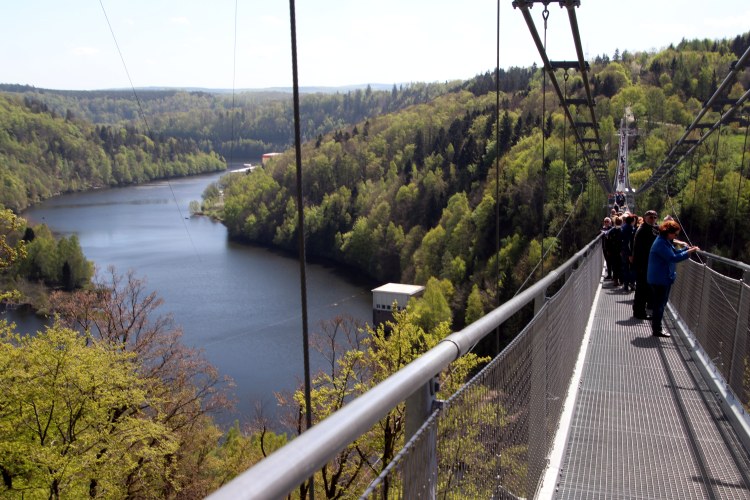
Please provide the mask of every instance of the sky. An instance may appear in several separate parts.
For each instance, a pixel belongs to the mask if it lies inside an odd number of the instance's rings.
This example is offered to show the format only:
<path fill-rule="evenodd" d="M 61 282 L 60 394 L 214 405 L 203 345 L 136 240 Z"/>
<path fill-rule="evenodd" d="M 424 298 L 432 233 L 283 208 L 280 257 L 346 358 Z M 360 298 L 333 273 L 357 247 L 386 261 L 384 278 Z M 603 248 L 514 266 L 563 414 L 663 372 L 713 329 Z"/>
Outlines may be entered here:
<path fill-rule="evenodd" d="M 180 87 L 222 89 L 292 87 L 290 2 L 273 0 L 0 0 L 0 83 L 26 84 L 41 88 L 84 90 L 139 87 Z M 380 0 L 374 3 L 355 0 L 296 0 L 296 15 L 299 84 L 304 87 L 437 82 L 470 78 L 494 69 L 497 58 L 497 0 Z M 705 0 L 582 0 L 576 11 L 585 58 L 592 59 L 597 55 L 661 49 L 684 38 L 731 38 L 750 30 L 750 0 L 709 1 Z M 500 0 L 500 67 L 529 66 L 542 63 L 520 10 L 513 9 L 511 0 Z M 553 2 L 549 7 L 547 44 L 550 60 L 571 60 L 576 58 L 566 9 Z M 530 9 L 540 35 L 544 34 L 541 3 Z"/>

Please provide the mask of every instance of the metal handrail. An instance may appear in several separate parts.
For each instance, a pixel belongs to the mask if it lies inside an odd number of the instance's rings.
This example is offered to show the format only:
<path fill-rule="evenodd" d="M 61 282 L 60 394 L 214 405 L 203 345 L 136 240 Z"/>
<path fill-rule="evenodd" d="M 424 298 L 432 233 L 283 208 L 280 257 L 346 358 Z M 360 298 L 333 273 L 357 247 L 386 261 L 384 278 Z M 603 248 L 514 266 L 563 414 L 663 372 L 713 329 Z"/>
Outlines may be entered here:
<path fill-rule="evenodd" d="M 211 499 L 277 499 L 285 496 L 319 470 L 341 450 L 366 432 L 391 410 L 421 388 L 459 357 L 467 353 L 483 338 L 531 302 L 545 296 L 547 288 L 573 271 L 579 262 L 592 251 L 597 251 L 601 233 L 584 248 L 532 286 L 465 328 L 446 337 L 436 346 L 382 382 L 308 430 L 207 497 Z"/>
<path fill-rule="evenodd" d="M 743 271 L 744 272 L 750 272 L 750 265 L 740 261 L 736 261 L 722 256 L 700 250 L 695 252 L 707 261 L 713 261 L 720 262 L 727 265 L 734 267 Z"/>

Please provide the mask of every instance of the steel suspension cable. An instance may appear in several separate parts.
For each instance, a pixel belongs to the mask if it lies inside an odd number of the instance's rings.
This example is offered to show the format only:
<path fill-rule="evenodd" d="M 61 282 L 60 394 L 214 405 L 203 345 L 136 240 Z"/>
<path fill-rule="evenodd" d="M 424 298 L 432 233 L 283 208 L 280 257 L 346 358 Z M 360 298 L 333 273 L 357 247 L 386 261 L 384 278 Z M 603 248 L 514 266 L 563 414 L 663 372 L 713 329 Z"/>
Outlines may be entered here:
<path fill-rule="evenodd" d="M 687 190 L 687 183 L 693 179 L 693 168 L 695 164 L 695 158 L 691 154 L 690 163 L 690 169 L 687 181 L 685 185 L 681 191 L 680 208 L 681 213 L 684 208 L 684 203 L 685 193 Z"/>
<path fill-rule="evenodd" d="M 573 214 L 577 211 L 579 204 L 585 193 L 583 183 L 581 183 L 581 190 L 573 207 L 555 236 L 558 240 L 563 231 L 567 226 Z M 547 251 L 537 263 L 535 267 L 530 271 L 522 284 L 518 288 L 514 294 L 513 297 L 517 296 L 524 288 L 525 286 L 534 275 L 536 271 L 540 266 L 547 254 L 552 250 L 551 244 Z M 590 171 L 589 174 L 593 174 Z"/>
<path fill-rule="evenodd" d="M 233 152 L 235 140 L 235 99 L 236 77 L 236 64 L 237 42 L 237 22 L 238 0 L 235 0 L 234 23 L 234 33 L 233 56 L 232 88 L 231 122 L 231 133 L 230 144 L 229 165 L 231 165 L 233 161 Z"/>
<path fill-rule="evenodd" d="M 675 213 L 675 219 L 681 227 L 681 232 L 684 236 L 687 243 L 691 246 L 693 246 L 691 239 L 679 217 L 676 215 L 674 203 L 672 198 L 669 194 L 667 189 L 666 194 L 667 200 L 672 209 L 673 213 Z M 712 282 L 721 295 L 727 305 L 736 316 L 738 312 L 735 306 L 729 299 L 724 292 L 723 289 L 716 281 L 713 274 L 709 274 Z M 698 262 L 703 265 L 707 265 L 698 252 L 695 252 L 694 254 Z"/>
<path fill-rule="evenodd" d="M 102 0 L 99 0 L 100 5 L 114 42 L 128 80 L 138 108 L 139 115 L 145 126 L 149 138 L 153 138 L 153 136 L 140 99 L 137 93 L 121 50 Z M 166 181 L 171 193 L 181 221 L 189 240 L 194 253 L 200 263 L 201 258 L 186 222 L 173 188 L 168 176 L 166 176 Z"/>
<path fill-rule="evenodd" d="M 562 177 L 560 189 L 560 199 L 561 205 L 565 200 L 565 189 L 567 166 L 567 152 L 566 148 L 567 130 L 567 124 L 566 120 L 563 120 L 563 164 Z M 565 99 L 567 102 L 568 96 L 567 84 L 569 76 L 568 71 L 569 70 L 565 69 L 563 78 L 564 82 L 564 93 Z"/>
<path fill-rule="evenodd" d="M 541 225 L 540 229 L 541 239 L 541 267 L 540 271 L 542 279 L 544 276 L 544 254 L 545 220 L 544 207 L 546 192 L 546 154 L 545 150 L 546 126 L 546 100 L 547 72 L 549 69 L 546 64 L 543 69 L 543 85 L 542 92 L 543 96 L 542 105 L 542 118 L 541 122 L 542 142 L 541 182 L 541 208 L 540 213 Z M 544 22 L 544 48 L 545 54 L 547 49 L 547 35 L 549 11 L 546 3 L 542 15 Z"/>
<path fill-rule="evenodd" d="M 721 126 L 720 124 L 716 137 L 714 153 L 714 159 L 712 179 L 707 209 L 708 211 L 708 216 L 711 217 L 713 209 L 713 198 L 715 182 L 718 169 L 719 154 L 719 148 L 721 133 Z M 710 224 L 706 224 L 704 235 L 704 241 L 708 243 L 708 233 Z"/>
<path fill-rule="evenodd" d="M 544 229 L 542 229 L 542 256 L 534 267 L 529 273 L 513 295 L 513 298 L 520 293 L 535 273 L 537 269 L 541 268 L 542 277 L 544 277 L 544 260 L 552 250 L 552 244 L 545 252 L 544 247 Z M 589 191 L 582 182 L 580 186 L 580 192 L 573 207 L 558 231 L 554 238 L 558 241 L 563 231 L 568 225 L 570 219 L 577 210 L 582 198 Z M 544 151 L 544 140 L 545 132 L 543 124 L 542 131 L 542 169 L 545 164 Z M 542 98 L 542 113 L 544 113 L 546 99 Z M 547 34 L 546 29 L 547 25 L 545 17 L 545 48 L 546 46 Z M 576 146 L 576 154 L 579 152 Z M 542 204 L 544 201 L 544 197 L 542 197 Z M 544 209 L 544 205 L 542 205 L 542 212 Z M 542 177 L 544 182 L 544 173 Z M 589 178 L 587 174 L 587 183 Z M 588 173 L 593 175 L 593 172 Z M 544 220 L 543 215 L 541 220 Z"/>
<path fill-rule="evenodd" d="M 499 200 L 500 192 L 499 186 L 500 182 L 500 67 L 500 11 L 501 5 L 500 0 L 497 0 L 496 55 L 496 80 L 495 84 L 496 90 L 496 135 L 495 140 L 496 146 L 495 150 L 496 154 L 495 163 L 495 256 L 495 301 L 496 307 L 500 307 L 500 273 L 499 266 L 500 240 L 500 204 Z M 498 327 L 495 333 L 495 344 L 494 353 L 500 353 L 500 328 Z"/>
<path fill-rule="evenodd" d="M 300 269 L 300 284 L 302 319 L 302 333 L 304 368 L 304 395 L 306 410 L 305 414 L 306 418 L 307 429 L 312 428 L 311 385 L 308 323 L 306 272 L 305 231 L 302 180 L 300 109 L 297 52 L 296 24 L 295 0 L 289 0 L 290 12 L 293 84 L 294 119 L 296 176 L 297 183 L 296 192 L 298 223 L 298 253 Z M 309 479 L 309 487 L 310 499 L 314 500 L 314 474 Z"/>
<path fill-rule="evenodd" d="M 138 108 L 139 114 L 145 126 L 148 133 L 151 134 L 149 125 L 139 97 L 137 93 L 131 77 L 126 63 L 118 42 L 104 6 L 102 0 L 99 0 L 100 5 L 114 42 L 116 48 L 128 80 Z"/>
<path fill-rule="evenodd" d="M 750 121 L 747 122 L 743 148 L 743 152 L 740 167 L 740 178 L 738 184 L 738 188 L 733 219 L 732 234 L 730 248 L 730 254 L 735 257 L 734 249 L 734 245 L 737 220 L 737 216 L 739 208 L 739 203 L 744 176 L 745 154 L 747 150 L 748 136 L 748 132 L 750 132 Z"/>
<path fill-rule="evenodd" d="M 729 99 L 730 110 L 722 114 L 713 126 L 701 122 L 702 118 L 716 105 L 727 100 L 721 96 L 726 95 L 737 77 L 750 63 L 750 45 L 736 62 L 731 63 L 729 72 L 721 84 L 706 102 L 693 121 L 686 129 L 681 138 L 676 141 L 662 162 L 647 181 L 639 187 L 638 193 L 647 190 L 671 172 L 716 130 L 725 122 L 731 120 L 732 116 L 750 97 L 750 90 L 746 90 L 738 99 Z M 692 131 L 702 130 L 707 125 L 711 127 L 706 132 L 701 134 L 700 139 L 693 141 L 687 140 Z"/>
<path fill-rule="evenodd" d="M 693 208 L 695 206 L 697 194 L 697 190 L 699 179 L 701 167 L 700 161 L 696 167 L 695 181 L 694 186 L 692 204 Z"/>
<path fill-rule="evenodd" d="M 581 182 L 581 190 L 585 189 L 587 193 L 587 200 L 589 207 L 591 204 L 591 195 L 590 191 L 591 189 L 590 185 L 591 181 L 591 172 L 583 167 L 586 173 L 586 177 L 585 182 Z M 578 142 L 575 142 L 574 157 L 574 166 L 577 172 L 580 165 L 581 159 L 581 152 L 579 148 L 580 146 Z M 576 117 L 578 118 L 580 114 L 577 108 L 576 111 Z M 580 194 L 584 194 L 582 190 Z"/>

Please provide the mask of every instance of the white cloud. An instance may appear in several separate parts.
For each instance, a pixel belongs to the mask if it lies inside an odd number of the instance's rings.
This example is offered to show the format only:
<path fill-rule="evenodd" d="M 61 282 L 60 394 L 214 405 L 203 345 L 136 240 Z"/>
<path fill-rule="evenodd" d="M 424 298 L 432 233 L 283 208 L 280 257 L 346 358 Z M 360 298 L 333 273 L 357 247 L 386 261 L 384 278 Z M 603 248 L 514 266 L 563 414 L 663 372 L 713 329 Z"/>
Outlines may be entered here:
<path fill-rule="evenodd" d="M 707 26 L 715 28 L 736 30 L 738 33 L 744 31 L 749 24 L 750 26 L 750 10 L 747 11 L 738 15 L 737 14 L 729 15 L 722 17 L 710 17 L 706 18 L 705 23 Z"/>
<path fill-rule="evenodd" d="M 176 17 L 172 17 L 168 19 L 169 24 L 188 26 L 192 23 L 190 21 L 187 17 L 183 16 L 178 16 Z"/>
<path fill-rule="evenodd" d="M 71 53 L 76 56 L 91 56 L 99 54 L 100 50 L 97 48 L 91 47 L 82 46 L 78 47 L 71 48 Z"/>
<path fill-rule="evenodd" d="M 272 27 L 281 28 L 289 28 L 289 21 L 283 19 L 277 16 L 263 15 L 260 19 L 261 24 Z"/>

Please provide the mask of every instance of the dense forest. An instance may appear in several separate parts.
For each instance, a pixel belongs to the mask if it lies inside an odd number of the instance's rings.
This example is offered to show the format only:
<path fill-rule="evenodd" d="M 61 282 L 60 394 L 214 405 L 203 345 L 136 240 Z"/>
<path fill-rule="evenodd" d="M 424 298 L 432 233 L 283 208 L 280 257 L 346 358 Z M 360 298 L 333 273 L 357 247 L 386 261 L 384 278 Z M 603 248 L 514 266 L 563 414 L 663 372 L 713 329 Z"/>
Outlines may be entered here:
<path fill-rule="evenodd" d="M 145 127 L 155 134 L 194 141 L 205 152 L 215 151 L 226 158 L 255 159 L 270 151 L 283 151 L 292 146 L 293 132 L 291 94 L 287 92 L 256 91 L 211 93 L 203 91 L 156 90 L 62 91 L 39 89 L 29 86 L 0 84 L 0 91 L 18 94 L 42 103 L 52 112 L 62 116 L 75 116 L 95 124 Z M 494 87 L 494 79 L 487 74 L 478 82 L 415 83 L 395 86 L 390 91 L 374 90 L 369 87 L 343 92 L 301 94 L 302 140 L 313 140 L 322 135 L 380 114 L 397 111 L 411 105 L 428 102 L 437 97 L 465 86 L 490 85 Z M 532 72 L 530 68 L 512 68 L 501 71 L 501 84 L 506 92 L 523 88 Z"/>
<path fill-rule="evenodd" d="M 491 72 L 463 82 L 412 85 L 387 92 L 365 89 L 345 93 L 306 95 L 302 102 L 305 143 L 302 148 L 305 231 L 309 254 L 340 262 L 378 279 L 425 284 L 425 295 L 396 316 L 391 333 L 340 317 L 320 326 L 313 343 L 330 366 L 314 378 L 314 418 L 316 422 L 400 368 L 452 331 L 474 320 L 592 240 L 607 207 L 607 197 L 582 160 L 559 105 L 538 67 L 502 71 L 499 86 Z M 0 211 L 0 268 L 13 275 L 24 274 L 58 289 L 49 297 L 49 310 L 57 316 L 54 326 L 34 336 L 21 336 L 0 322 L 0 363 L 6 375 L 0 381 L 0 492 L 15 497 L 200 498 L 304 430 L 302 393 L 279 395 L 285 433 L 259 416 L 250 428 L 218 429 L 211 414 L 229 406 L 228 383 L 197 352 L 181 343 L 181 329 L 159 313 L 160 299 L 135 276 L 110 270 L 91 281 L 91 269 L 74 238 L 55 241 L 44 226 L 30 228 L 11 210 Z M 236 95 L 172 91 L 143 92 L 139 100 L 118 92 L 68 93 L 5 85 L 0 100 L 0 201 L 13 211 L 58 192 L 123 184 L 225 167 L 225 159 L 274 150 L 286 152 L 248 174 L 230 173 L 205 191 L 202 210 L 222 218 L 234 238 L 289 249 L 296 247 L 295 163 L 289 146 L 292 127 L 288 94 Z M 631 181 L 636 188 L 647 179 L 750 41 L 750 32 L 730 40 L 686 40 L 658 52 L 620 53 L 596 57 L 590 66 L 596 112 L 614 176 L 617 128 L 627 107 L 636 115 L 639 135 L 630 153 Z M 665 180 L 636 200 L 638 213 L 653 208 L 684 221 L 685 236 L 706 250 L 750 262 L 750 187 L 747 182 L 747 123 L 729 122 Z M 346 498 L 386 467 L 404 441 L 404 408 L 400 405 L 320 472 L 319 497 Z M 485 360 L 472 354 L 441 375 L 440 388 L 448 394 Z M 572 71 L 564 80 L 567 97 L 582 96 L 582 77 Z M 728 94 L 736 99 L 750 88 L 750 74 L 743 72 Z M 15 300 L 11 290 L 1 298 Z"/>
<path fill-rule="evenodd" d="M 606 197 L 599 185 L 591 181 L 551 87 L 544 96 L 542 71 L 536 71 L 518 90 L 501 92 L 498 118 L 491 76 L 480 76 L 464 87 L 396 113 L 377 116 L 304 144 L 302 152 L 306 226 L 309 253 L 349 264 L 380 280 L 426 284 L 431 277 L 447 278 L 455 288 L 451 301 L 455 325 L 463 325 L 469 294 L 478 289 L 485 309 L 513 295 L 540 261 L 544 246 L 546 270 L 590 241 L 605 210 Z M 686 41 L 658 53 L 627 53 L 595 58 L 591 77 L 600 132 L 611 155 L 617 150 L 617 128 L 628 106 L 638 119 L 639 136 L 630 157 L 631 180 L 636 188 L 645 181 L 723 78 L 747 42 L 747 36 L 731 41 Z M 704 249 L 747 261 L 750 254 L 747 215 L 750 187 L 740 182 L 746 127 L 729 125 L 668 179 L 637 201 L 641 210 L 651 208 L 685 218 L 687 234 Z M 221 214 L 233 237 L 295 249 L 297 225 L 293 196 L 295 187 L 294 157 L 290 152 L 249 175 L 229 175 L 213 193 L 222 193 Z M 568 97 L 583 97 L 582 77 L 572 72 L 566 82 Z M 729 93 L 737 99 L 750 85 L 750 75 L 744 74 Z M 495 202 L 499 204 L 500 248 L 495 248 Z M 207 193 L 206 206 L 218 202 Z"/>
<path fill-rule="evenodd" d="M 38 201 L 60 193 L 143 182 L 154 179 L 197 174 L 225 169 L 225 163 L 216 153 L 200 151 L 193 139 L 169 137 L 159 134 L 145 134 L 132 125 L 97 125 L 75 118 L 71 111 L 60 115 L 43 102 L 32 98 L 0 94 L 0 197 L 0 201 L 7 208 L 19 211 Z"/>

